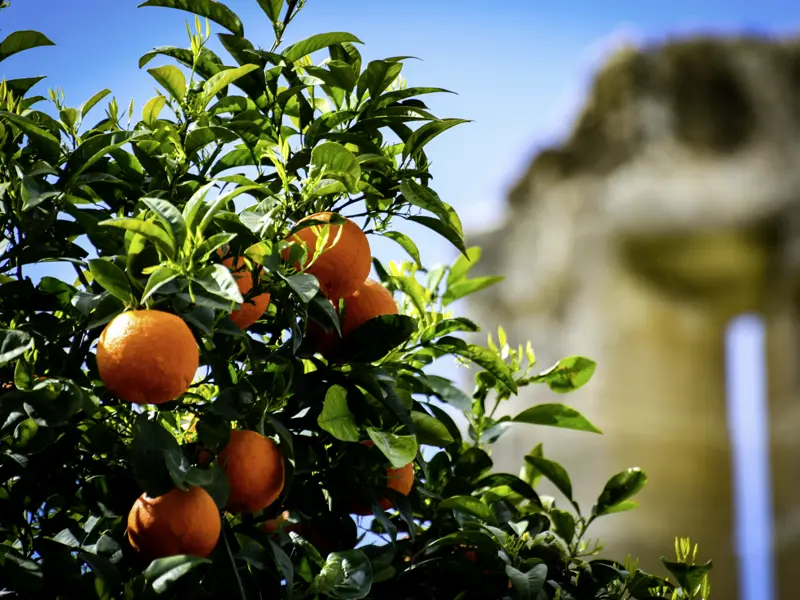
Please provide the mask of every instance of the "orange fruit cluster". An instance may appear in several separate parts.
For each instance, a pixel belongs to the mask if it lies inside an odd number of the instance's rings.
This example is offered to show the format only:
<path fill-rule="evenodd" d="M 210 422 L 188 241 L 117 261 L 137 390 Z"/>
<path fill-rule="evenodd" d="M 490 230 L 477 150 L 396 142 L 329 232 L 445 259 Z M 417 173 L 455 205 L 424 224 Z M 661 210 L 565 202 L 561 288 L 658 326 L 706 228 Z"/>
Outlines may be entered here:
<path fill-rule="evenodd" d="M 132 547 L 148 558 L 159 558 L 180 554 L 207 556 L 213 551 L 219 538 L 221 525 L 219 510 L 210 495 L 201 487 L 192 487 L 186 491 L 176 488 L 154 499 L 143 494 L 136 500 L 128 515 L 128 537 Z M 218 456 L 229 483 L 230 493 L 225 509 L 230 512 L 258 512 L 273 503 L 284 489 L 284 461 L 278 447 L 271 439 L 249 430 L 233 430 L 226 446 Z"/>

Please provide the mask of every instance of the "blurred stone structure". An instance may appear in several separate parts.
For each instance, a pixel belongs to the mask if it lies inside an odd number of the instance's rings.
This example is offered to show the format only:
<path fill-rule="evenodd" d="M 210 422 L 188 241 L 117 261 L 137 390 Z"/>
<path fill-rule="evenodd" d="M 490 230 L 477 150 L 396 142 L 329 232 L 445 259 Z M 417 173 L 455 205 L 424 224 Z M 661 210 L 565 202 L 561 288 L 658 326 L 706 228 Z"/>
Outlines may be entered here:
<path fill-rule="evenodd" d="M 506 281 L 475 296 L 468 311 L 488 330 L 502 323 L 513 344 L 531 339 L 543 368 L 563 356 L 581 354 L 599 361 L 594 380 L 573 395 L 556 398 L 576 407 L 604 432 L 603 436 L 531 426 L 513 428 L 493 449 L 497 466 L 515 473 L 529 449 L 541 440 L 546 456 L 563 463 L 572 476 L 578 502 L 588 512 L 608 477 L 630 466 L 640 466 L 650 478 L 635 511 L 601 518 L 589 533 L 607 541 L 605 555 L 623 560 L 627 552 L 641 558 L 641 567 L 663 573 L 658 556 L 673 557 L 673 535 L 689 536 L 700 545 L 700 559 L 714 558 L 713 598 L 738 599 L 733 518 L 732 460 L 726 417 L 724 334 L 731 318 L 754 310 L 764 316 L 767 332 L 768 390 L 777 584 L 780 600 L 798 600 L 796 578 L 800 562 L 800 222 L 800 42 L 744 37 L 684 39 L 615 53 L 597 74 L 584 110 L 563 145 L 540 152 L 509 195 L 506 223 L 497 230 L 472 234 L 469 244 L 484 248 L 478 274 L 505 274 Z M 512 402 L 509 413 L 554 397 L 546 387 L 534 386 Z"/>

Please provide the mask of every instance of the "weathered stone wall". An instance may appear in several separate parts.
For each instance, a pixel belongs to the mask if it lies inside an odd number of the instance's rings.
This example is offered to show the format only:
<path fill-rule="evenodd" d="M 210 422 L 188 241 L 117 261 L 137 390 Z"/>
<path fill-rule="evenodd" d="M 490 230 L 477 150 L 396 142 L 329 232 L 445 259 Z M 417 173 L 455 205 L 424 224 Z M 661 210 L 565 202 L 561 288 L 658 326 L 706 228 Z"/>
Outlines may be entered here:
<path fill-rule="evenodd" d="M 730 319 L 744 311 L 761 311 L 767 323 L 772 458 L 776 522 L 776 554 L 781 600 L 797 600 L 790 582 L 800 555 L 800 392 L 797 379 L 800 237 L 800 42 L 740 38 L 675 40 L 660 46 L 619 51 L 597 75 L 586 105 L 564 145 L 541 152 L 510 193 L 507 223 L 498 230 L 475 234 L 469 242 L 483 247 L 480 272 L 506 275 L 505 282 L 476 296 L 470 311 L 488 329 L 502 323 L 514 343 L 532 340 L 542 367 L 565 355 L 583 354 L 599 361 L 595 379 L 583 389 L 565 398 L 605 432 L 600 436 L 542 428 L 515 429 L 494 448 L 495 459 L 503 469 L 518 470 L 522 455 L 542 440 L 546 455 L 564 464 L 572 475 L 579 503 L 588 511 L 607 477 L 630 466 L 640 465 L 650 476 L 637 511 L 603 518 L 591 532 L 608 541 L 607 553 L 621 559 L 630 551 L 646 568 L 659 569 L 658 556 L 671 554 L 674 535 L 691 536 L 715 562 L 714 597 L 725 600 L 737 598 L 730 446 L 725 410 L 724 331 Z M 552 398 L 550 390 L 534 388 L 510 403 L 509 412 Z"/>

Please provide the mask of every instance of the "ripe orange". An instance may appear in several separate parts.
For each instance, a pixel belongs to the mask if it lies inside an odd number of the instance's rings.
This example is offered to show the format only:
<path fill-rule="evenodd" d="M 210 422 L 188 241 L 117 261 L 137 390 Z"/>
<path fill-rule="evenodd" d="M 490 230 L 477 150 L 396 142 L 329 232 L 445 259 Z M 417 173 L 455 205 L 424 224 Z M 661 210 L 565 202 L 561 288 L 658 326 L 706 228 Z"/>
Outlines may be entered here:
<path fill-rule="evenodd" d="M 173 314 L 157 310 L 133 310 L 124 312 L 110 321 L 100 335 L 96 353 L 99 376 L 108 390 L 125 401 L 140 404 L 159 404 L 176 399 L 187 391 L 193 380 L 199 365 L 199 353 L 197 344 L 191 331 L 181 318 Z"/>
<path fill-rule="evenodd" d="M 230 493 L 226 509 L 231 512 L 256 512 L 264 509 L 274 502 L 283 490 L 285 473 L 283 457 L 274 441 L 252 430 L 232 430 L 227 445 L 218 456 L 219 462 L 225 471 L 229 482 Z"/>
<path fill-rule="evenodd" d="M 322 292 L 329 298 L 338 298 L 350 295 L 366 280 L 370 273 L 372 262 L 370 246 L 366 234 L 352 221 L 348 219 L 341 225 L 316 225 L 302 229 L 291 236 L 288 241 L 298 244 L 306 248 L 306 257 L 302 264 L 294 264 L 295 268 L 314 275 L 319 281 Z M 310 219 L 328 222 L 334 213 L 328 212 L 320 212 L 301 219 L 298 224 Z M 325 241 L 318 257 L 314 260 L 317 250 L 317 242 Z M 288 249 L 283 252 L 284 260 L 289 254 Z"/>
<path fill-rule="evenodd" d="M 390 489 L 394 490 L 407 497 L 413 488 L 415 479 L 413 461 L 400 468 L 387 467 L 386 472 L 387 479 L 386 486 Z M 359 503 L 353 503 L 353 513 L 360 515 L 367 515 L 372 514 L 372 510 L 370 506 L 362 505 Z M 380 498 L 379 504 L 383 510 L 389 510 L 393 505 L 392 501 L 387 498 Z M 360 443 L 369 447 L 375 446 L 373 440 L 367 440 Z"/>
<path fill-rule="evenodd" d="M 341 324 L 342 336 L 345 336 L 373 318 L 389 314 L 398 314 L 398 307 L 391 293 L 379 282 L 368 278 L 357 289 L 354 293 L 343 299 L 344 313 Z M 310 338 L 319 352 L 330 360 L 335 358 L 337 346 L 337 335 L 335 331 L 327 332 L 312 322 L 308 323 L 308 333 Z M 339 301 L 333 299 L 334 308 L 338 307 Z"/>
<path fill-rule="evenodd" d="M 239 308 L 233 310 L 228 317 L 241 329 L 246 329 L 256 322 L 264 313 L 269 305 L 271 296 L 270 293 L 263 293 L 246 300 Z M 240 292 L 244 296 L 250 292 L 253 286 L 253 279 L 249 270 L 247 270 L 244 259 L 240 256 L 234 261 L 233 256 L 223 260 L 223 264 L 231 270 Z"/>
<path fill-rule="evenodd" d="M 379 282 L 368 278 L 358 287 L 354 293 L 344 298 L 344 315 L 341 327 L 343 336 L 353 331 L 371 319 L 380 316 L 391 314 L 398 314 L 398 308 L 391 292 Z"/>
<path fill-rule="evenodd" d="M 132 547 L 145 556 L 152 559 L 182 554 L 206 557 L 214 550 L 221 532 L 221 522 L 218 508 L 209 494 L 202 487 L 191 487 L 186 491 L 176 488 L 156 498 L 150 498 L 144 493 L 136 500 L 129 513 L 127 523 L 129 541 Z"/>

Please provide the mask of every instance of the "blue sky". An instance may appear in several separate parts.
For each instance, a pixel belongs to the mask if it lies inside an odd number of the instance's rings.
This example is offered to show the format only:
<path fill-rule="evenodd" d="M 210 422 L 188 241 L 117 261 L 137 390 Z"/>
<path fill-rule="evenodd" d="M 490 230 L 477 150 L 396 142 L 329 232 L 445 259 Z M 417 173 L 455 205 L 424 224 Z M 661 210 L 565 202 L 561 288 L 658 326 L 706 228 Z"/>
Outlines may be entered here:
<path fill-rule="evenodd" d="M 408 54 L 424 60 L 408 62 L 403 72 L 410 85 L 444 87 L 459 93 L 428 98 L 435 115 L 474 120 L 438 138 L 429 148 L 436 191 L 459 211 L 467 229 L 478 229 L 502 220 L 505 192 L 539 147 L 552 143 L 565 133 L 583 101 L 590 75 L 609 50 L 622 40 L 657 41 L 668 36 L 695 33 L 754 33 L 780 35 L 796 32 L 800 23 L 800 3 L 778 0 L 757 2 L 723 0 L 651 2 L 627 0 L 538 2 L 516 0 L 494 3 L 471 0 L 311 0 L 288 32 L 287 43 L 324 31 L 349 31 L 366 42 L 362 51 L 366 60 Z M 154 84 L 145 71 L 137 69 L 138 56 L 158 45 L 186 45 L 185 12 L 153 8 L 138 9 L 132 0 L 12 0 L 11 8 L 0 13 L 1 36 L 17 29 L 38 29 L 50 37 L 58 47 L 35 50 L 3 62 L 0 77 L 48 75 L 38 92 L 57 85 L 65 90 L 69 105 L 76 106 L 103 87 L 110 87 L 123 107 L 134 97 L 138 111 L 153 94 Z M 747 317 L 732 334 L 730 365 L 736 365 L 737 378 L 731 380 L 731 428 L 741 449 L 740 475 L 758 479 L 766 476 L 763 455 L 755 450 L 762 446 L 761 428 L 750 426 L 748 437 L 741 434 L 743 417 L 756 424 L 764 421 L 757 405 L 764 399 L 761 360 L 762 331 L 757 317 Z M 228 5 L 242 17 L 247 35 L 257 45 L 269 45 L 271 30 L 254 0 L 229 0 Z M 769 498 L 746 496 L 739 490 L 738 497 L 752 519 L 742 522 L 740 534 L 761 548 L 770 540 L 753 537 L 765 529 Z M 445 242 L 416 231 L 426 264 L 451 260 L 455 256 Z M 770 593 L 748 587 L 767 574 L 761 569 L 744 582 L 748 599 L 769 600 Z M 400 250 L 388 242 L 375 246 L 380 258 L 401 258 Z M 767 556 L 761 552 L 765 569 Z"/>

